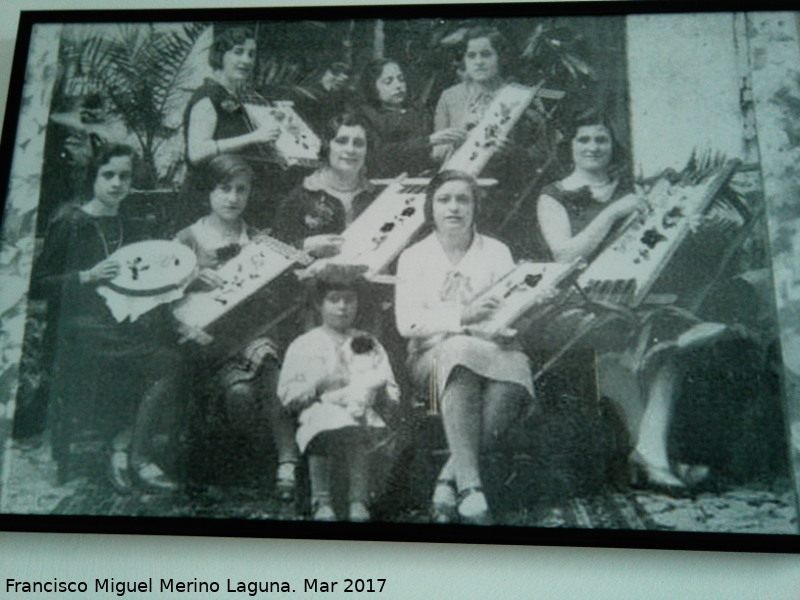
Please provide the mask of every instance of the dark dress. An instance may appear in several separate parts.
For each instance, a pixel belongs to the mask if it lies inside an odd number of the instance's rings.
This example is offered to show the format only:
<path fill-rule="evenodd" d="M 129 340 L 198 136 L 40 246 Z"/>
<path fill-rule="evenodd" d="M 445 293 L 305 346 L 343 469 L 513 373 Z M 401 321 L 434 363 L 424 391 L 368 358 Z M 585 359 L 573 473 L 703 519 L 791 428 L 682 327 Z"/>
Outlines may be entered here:
<path fill-rule="evenodd" d="M 565 190 L 559 181 L 545 186 L 539 194 L 549 196 L 561 204 L 567 212 L 573 236 L 578 234 L 584 229 L 611 203 L 629 194 L 633 190 L 630 185 L 619 182 L 614 190 L 610 199 L 605 203 L 597 201 L 592 195 L 587 185 L 576 190 Z M 617 221 L 592 254 L 587 257 L 588 262 L 592 260 L 605 246 L 608 240 L 613 239 L 617 231 L 621 221 Z M 537 227 L 536 232 L 540 237 L 542 247 L 547 248 L 540 227 Z M 548 249 L 549 259 L 553 260 L 552 254 Z"/>
<path fill-rule="evenodd" d="M 520 339 L 531 355 L 542 350 L 558 350 L 579 331 L 593 325 L 580 339 L 578 346 L 601 352 L 637 351 L 640 356 L 637 360 L 638 368 L 644 370 L 656 367 L 667 357 L 685 353 L 698 347 L 707 347 L 731 333 L 721 324 L 704 322 L 688 313 L 673 310 L 671 305 L 634 308 L 636 319 L 632 321 L 633 312 L 627 318 L 624 312 L 609 310 L 611 303 L 591 303 L 575 292 L 566 295 L 551 307 L 551 311 L 535 321 L 522 324 Z M 608 206 L 632 191 L 632 184 L 620 181 L 608 202 L 602 203 L 595 200 L 587 186 L 574 190 L 564 190 L 558 182 L 547 186 L 540 192 L 559 202 L 567 212 L 573 236 L 579 234 Z M 601 243 L 587 258 L 589 264 L 616 238 L 625 219 L 619 219 L 611 228 Z M 682 293 L 686 290 L 671 289 L 666 291 Z"/>
<path fill-rule="evenodd" d="M 336 116 L 349 111 L 353 108 L 353 93 L 348 87 L 332 91 L 328 90 L 318 81 L 301 89 L 295 88 L 292 99 L 297 112 L 318 136 L 324 137 L 324 133 L 330 120 Z"/>
<path fill-rule="evenodd" d="M 252 145 L 237 153 L 247 159 L 254 172 L 251 197 L 244 215 L 248 222 L 258 229 L 268 228 L 273 219 L 277 201 L 300 180 L 304 171 L 298 168 L 284 169 L 278 164 L 274 149 L 268 144 L 258 146 Z M 213 139 L 220 140 L 246 135 L 252 131 L 245 109 L 241 102 L 224 87 L 212 79 L 206 79 L 201 87 L 192 94 L 184 113 L 183 123 L 187 147 L 190 115 L 195 105 L 206 98 L 210 100 L 217 116 Z M 181 213 L 174 218 L 176 230 L 189 225 L 208 212 L 208 199 L 201 196 L 204 161 L 196 165 L 189 162 L 187 152 L 187 172 L 182 192 Z"/>
<path fill-rule="evenodd" d="M 281 204 L 274 234 L 278 238 L 301 249 L 305 239 L 317 235 L 341 235 L 348 226 L 344 204 L 340 200 L 323 189 L 318 183 L 318 178 L 312 175 L 305 179 L 303 183 L 290 192 Z M 383 334 L 383 327 L 376 325 L 376 314 L 378 302 L 385 299 L 382 294 L 372 294 L 368 297 L 360 299 L 359 315 L 355 326 L 369 330 L 374 333 Z M 299 320 L 295 328 L 294 337 L 318 325 L 318 312 L 311 301 L 311 288 L 306 290 L 307 296 L 304 309 L 299 313 Z M 357 218 L 369 205 L 377 195 L 378 189 L 368 186 L 355 196 L 352 205 L 352 219 Z"/>
<path fill-rule="evenodd" d="M 545 317 L 524 324 L 519 328 L 524 332 L 520 338 L 528 353 L 534 356 L 542 352 L 558 350 L 579 330 L 595 320 L 598 314 L 582 297 L 576 294 L 568 294 L 561 302 L 553 305 Z M 588 186 L 566 191 L 559 181 L 543 187 L 539 196 L 549 196 L 563 206 L 568 215 L 572 236 L 578 235 L 607 207 L 630 192 L 631 186 L 620 181 L 607 202 L 599 202 L 592 195 Z M 594 335 L 589 335 L 581 341 L 581 346 L 599 350 L 621 350 L 629 343 L 630 327 L 623 323 L 615 323 L 614 327 L 604 327 Z M 597 248 L 586 258 L 590 263 L 610 241 L 614 239 L 622 220 L 618 220 L 611 228 Z M 536 246 L 542 248 L 546 261 L 554 261 L 537 220 L 535 232 Z"/>
<path fill-rule="evenodd" d="M 283 241 L 301 248 L 305 238 L 317 235 L 337 235 L 342 233 L 347 226 L 345 208 L 342 201 L 310 182 L 313 178 L 309 177 L 300 185 L 294 188 L 284 199 L 279 209 L 273 233 Z M 354 218 L 361 214 L 376 196 L 376 191 L 370 186 L 354 198 L 352 208 Z"/>
<path fill-rule="evenodd" d="M 77 431 L 96 427 L 103 438 L 110 439 L 121 427 L 132 426 L 139 400 L 151 384 L 166 378 L 175 381 L 180 369 L 180 357 L 166 345 L 170 342 L 169 312 L 165 305 L 155 309 L 132 322 L 117 323 L 101 296 L 96 293 L 96 284 L 81 284 L 78 272 L 90 269 L 120 247 L 149 237 L 120 217 L 98 217 L 89 215 L 76 205 L 69 205 L 53 221 L 48 231 L 43 252 L 37 262 L 30 293 L 47 299 L 48 331 L 55 348 L 52 360 L 53 378 L 50 396 L 54 430 L 54 453 L 59 460 L 68 450 L 68 443 Z"/>
<path fill-rule="evenodd" d="M 371 147 L 367 157 L 367 170 L 370 178 L 384 178 L 395 177 L 403 173 L 413 176 L 436 166 L 436 161 L 432 158 L 429 137 L 433 127 L 432 118 L 421 109 L 413 106 L 398 110 L 379 108 L 366 104 L 360 107 L 360 112 L 368 122 Z"/>

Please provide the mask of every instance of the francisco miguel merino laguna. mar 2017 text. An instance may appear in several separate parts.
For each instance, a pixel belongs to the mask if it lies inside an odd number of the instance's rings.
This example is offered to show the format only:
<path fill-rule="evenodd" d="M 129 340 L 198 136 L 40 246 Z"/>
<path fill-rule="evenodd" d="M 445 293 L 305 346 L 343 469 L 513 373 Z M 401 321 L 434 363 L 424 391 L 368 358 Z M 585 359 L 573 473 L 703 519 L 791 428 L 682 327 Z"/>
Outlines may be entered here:
<path fill-rule="evenodd" d="M 158 578 L 158 585 L 154 587 L 154 578 L 139 580 L 117 580 L 113 578 L 95 579 L 93 587 L 84 581 L 62 580 L 30 581 L 6 578 L 5 583 L 5 592 L 18 594 L 39 593 L 112 593 L 120 597 L 130 594 L 161 592 L 194 593 L 241 593 L 254 596 L 260 593 L 295 593 L 299 591 L 286 581 L 242 581 L 226 579 L 224 588 L 218 581 L 203 581 L 196 578 L 186 581 Z M 314 579 L 303 579 L 302 593 L 312 592 L 327 593 L 336 591 L 353 592 L 382 592 L 386 582 L 385 578 L 369 579 L 345 579 L 341 581 L 330 581 Z"/>

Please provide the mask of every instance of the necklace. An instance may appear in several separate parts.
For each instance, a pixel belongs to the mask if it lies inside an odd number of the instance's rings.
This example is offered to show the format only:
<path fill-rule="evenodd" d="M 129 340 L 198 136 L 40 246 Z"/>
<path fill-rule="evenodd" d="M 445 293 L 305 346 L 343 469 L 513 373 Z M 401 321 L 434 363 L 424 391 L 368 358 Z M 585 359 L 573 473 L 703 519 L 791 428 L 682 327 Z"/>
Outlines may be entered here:
<path fill-rule="evenodd" d="M 123 229 L 122 222 L 118 215 L 112 218 L 116 224 L 116 231 L 105 231 L 101 221 L 96 216 L 92 221 L 100 238 L 104 251 L 106 257 L 108 257 L 121 247 L 123 242 Z M 107 223 L 110 221 L 104 221 Z"/>
<path fill-rule="evenodd" d="M 618 180 L 610 180 L 605 183 L 599 184 L 589 185 L 590 192 L 595 199 L 596 200 L 602 203 L 606 202 L 610 199 L 617 187 Z"/>

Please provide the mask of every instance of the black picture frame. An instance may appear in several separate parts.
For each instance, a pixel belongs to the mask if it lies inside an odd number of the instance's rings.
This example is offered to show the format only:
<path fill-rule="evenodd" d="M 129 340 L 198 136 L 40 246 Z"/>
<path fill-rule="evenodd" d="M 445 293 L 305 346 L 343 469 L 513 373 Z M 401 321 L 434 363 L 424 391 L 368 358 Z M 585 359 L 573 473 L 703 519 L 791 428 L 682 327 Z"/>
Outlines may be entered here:
<path fill-rule="evenodd" d="M 46 137 L 52 130 L 53 107 L 43 98 L 51 96 L 53 81 L 64 76 L 57 42 L 44 50 L 35 44 L 47 40 L 50 28 L 86 25 L 86 31 L 124 24 L 142 28 L 152 24 L 204 23 L 217 26 L 243 22 L 284 32 L 288 40 L 310 19 L 309 8 L 70 11 L 22 12 L 0 151 L 0 173 L 8 184 L 3 223 L 3 251 L 8 255 L 0 280 L 11 282 L 0 296 L 14 294 L 15 302 L 0 304 L 0 326 L 11 323 L 19 330 L 16 342 L 10 330 L 2 329 L 9 337 L 4 350 L 12 358 L 0 373 L 0 439 L 5 449 L 0 451 L 0 499 L 0 530 L 182 535 L 499 544 L 585 546 L 794 553 L 798 551 L 797 442 L 792 426 L 798 386 L 791 350 L 800 333 L 791 320 L 800 310 L 797 289 L 797 237 L 790 240 L 792 232 L 800 231 L 800 217 L 790 210 L 791 192 L 777 183 L 794 177 L 782 153 L 796 151 L 800 145 L 793 136 L 799 119 L 790 113 L 777 116 L 766 107 L 784 100 L 789 107 L 796 89 L 787 84 L 783 92 L 765 76 L 759 84 L 757 70 L 769 68 L 752 62 L 742 68 L 750 83 L 739 89 L 740 96 L 719 103 L 739 105 L 742 136 L 751 123 L 755 134 L 732 153 L 762 177 L 763 220 L 759 240 L 767 256 L 757 265 L 770 270 L 772 317 L 774 343 L 776 371 L 761 375 L 774 378 L 785 434 L 780 443 L 786 450 L 785 468 L 772 483 L 782 491 L 777 503 L 788 517 L 779 532 L 750 527 L 734 532 L 715 529 L 668 530 L 664 522 L 656 529 L 581 527 L 565 520 L 554 526 L 431 524 L 418 515 L 407 521 L 319 522 L 308 519 L 216 517 L 177 517 L 40 514 L 3 511 L 14 488 L 12 433 L 21 370 L 22 337 L 20 326 L 29 316 L 28 291 L 36 238 L 44 238 L 42 200 L 20 202 L 20 192 L 29 184 L 41 190 Z M 771 6 L 736 13 L 702 8 L 687 3 L 617 2 L 494 4 L 419 6 L 359 6 L 314 8 L 314 19 L 321 31 L 351 23 L 383 22 L 389 30 L 384 41 L 392 50 L 415 54 L 401 43 L 400 27 L 424 19 L 429 27 L 505 21 L 509 27 L 547 23 L 555 27 L 571 20 L 607 20 L 624 33 L 629 22 L 694 16 L 730 16 L 732 27 L 743 26 L 750 45 L 744 52 L 750 61 L 774 47 L 786 52 L 782 28 L 800 27 L 800 12 L 779 12 L 787 7 Z M 626 40 L 616 39 L 620 47 L 607 52 L 625 63 L 609 61 L 598 68 L 610 76 L 606 86 L 593 81 L 590 93 L 576 85 L 574 94 L 602 94 L 606 111 L 614 113 L 626 145 L 632 148 L 634 170 L 650 169 L 646 176 L 656 175 L 636 154 L 646 137 L 630 115 L 637 100 L 629 88 L 633 58 L 626 47 Z M 579 54 L 563 60 L 562 67 L 577 80 L 590 68 Z M 369 51 L 357 31 L 352 39 L 353 65 L 363 64 Z M 37 103 L 47 109 L 42 121 L 23 117 Z M 800 46 L 793 62 L 781 63 L 786 72 L 800 73 Z M 599 34 L 592 40 L 574 38 L 575 45 L 615 41 Z M 428 92 L 440 91 L 448 85 L 434 77 Z M 743 40 L 734 30 L 727 41 L 731 49 Z M 419 87 L 421 76 L 415 71 L 409 82 Z M 516 43 L 532 39 L 517 31 Z M 634 501 L 625 510 L 645 510 Z M 422 60 L 420 69 L 437 70 Z M 790 22 L 779 24 L 773 17 L 784 17 Z M 26 154 L 38 144 L 39 154 Z M 437 58 L 444 60 L 451 55 L 443 51 Z M 763 486 L 758 489 L 768 495 L 774 492 Z M 702 82 L 702 68 L 693 83 Z M 705 140 L 698 140 L 700 157 Z"/>

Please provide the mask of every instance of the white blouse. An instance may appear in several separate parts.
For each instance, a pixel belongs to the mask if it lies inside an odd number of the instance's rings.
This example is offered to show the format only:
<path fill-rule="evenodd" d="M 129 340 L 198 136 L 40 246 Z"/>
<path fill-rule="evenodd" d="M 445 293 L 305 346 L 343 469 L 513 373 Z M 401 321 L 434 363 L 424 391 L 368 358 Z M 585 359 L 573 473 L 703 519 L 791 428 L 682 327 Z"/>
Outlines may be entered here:
<path fill-rule="evenodd" d="M 464 307 L 476 296 L 508 273 L 514 266 L 512 256 L 507 246 L 496 240 L 476 233 L 470 247 L 457 265 L 453 265 L 447 257 L 436 234 L 432 234 L 403 252 L 398 261 L 396 293 L 396 318 L 398 330 L 402 336 L 410 338 L 430 337 L 437 334 L 458 333 L 464 331 L 461 321 Z"/>
<path fill-rule="evenodd" d="M 351 330 L 345 338 L 338 339 L 327 333 L 323 327 L 317 327 L 294 340 L 287 349 L 280 373 L 277 392 L 282 404 L 286 406 L 298 401 L 319 400 L 303 410 L 299 417 L 296 440 L 302 452 L 318 433 L 350 426 L 386 427 L 385 423 L 372 405 L 379 391 L 387 401 L 395 402 L 399 401 L 399 391 L 385 349 L 374 337 L 368 336 L 375 344 L 373 349 L 364 355 L 354 355 L 349 344 L 354 337 L 367 335 L 357 330 Z M 320 389 L 322 382 L 339 376 L 342 382 L 339 386 L 331 389 Z"/>

